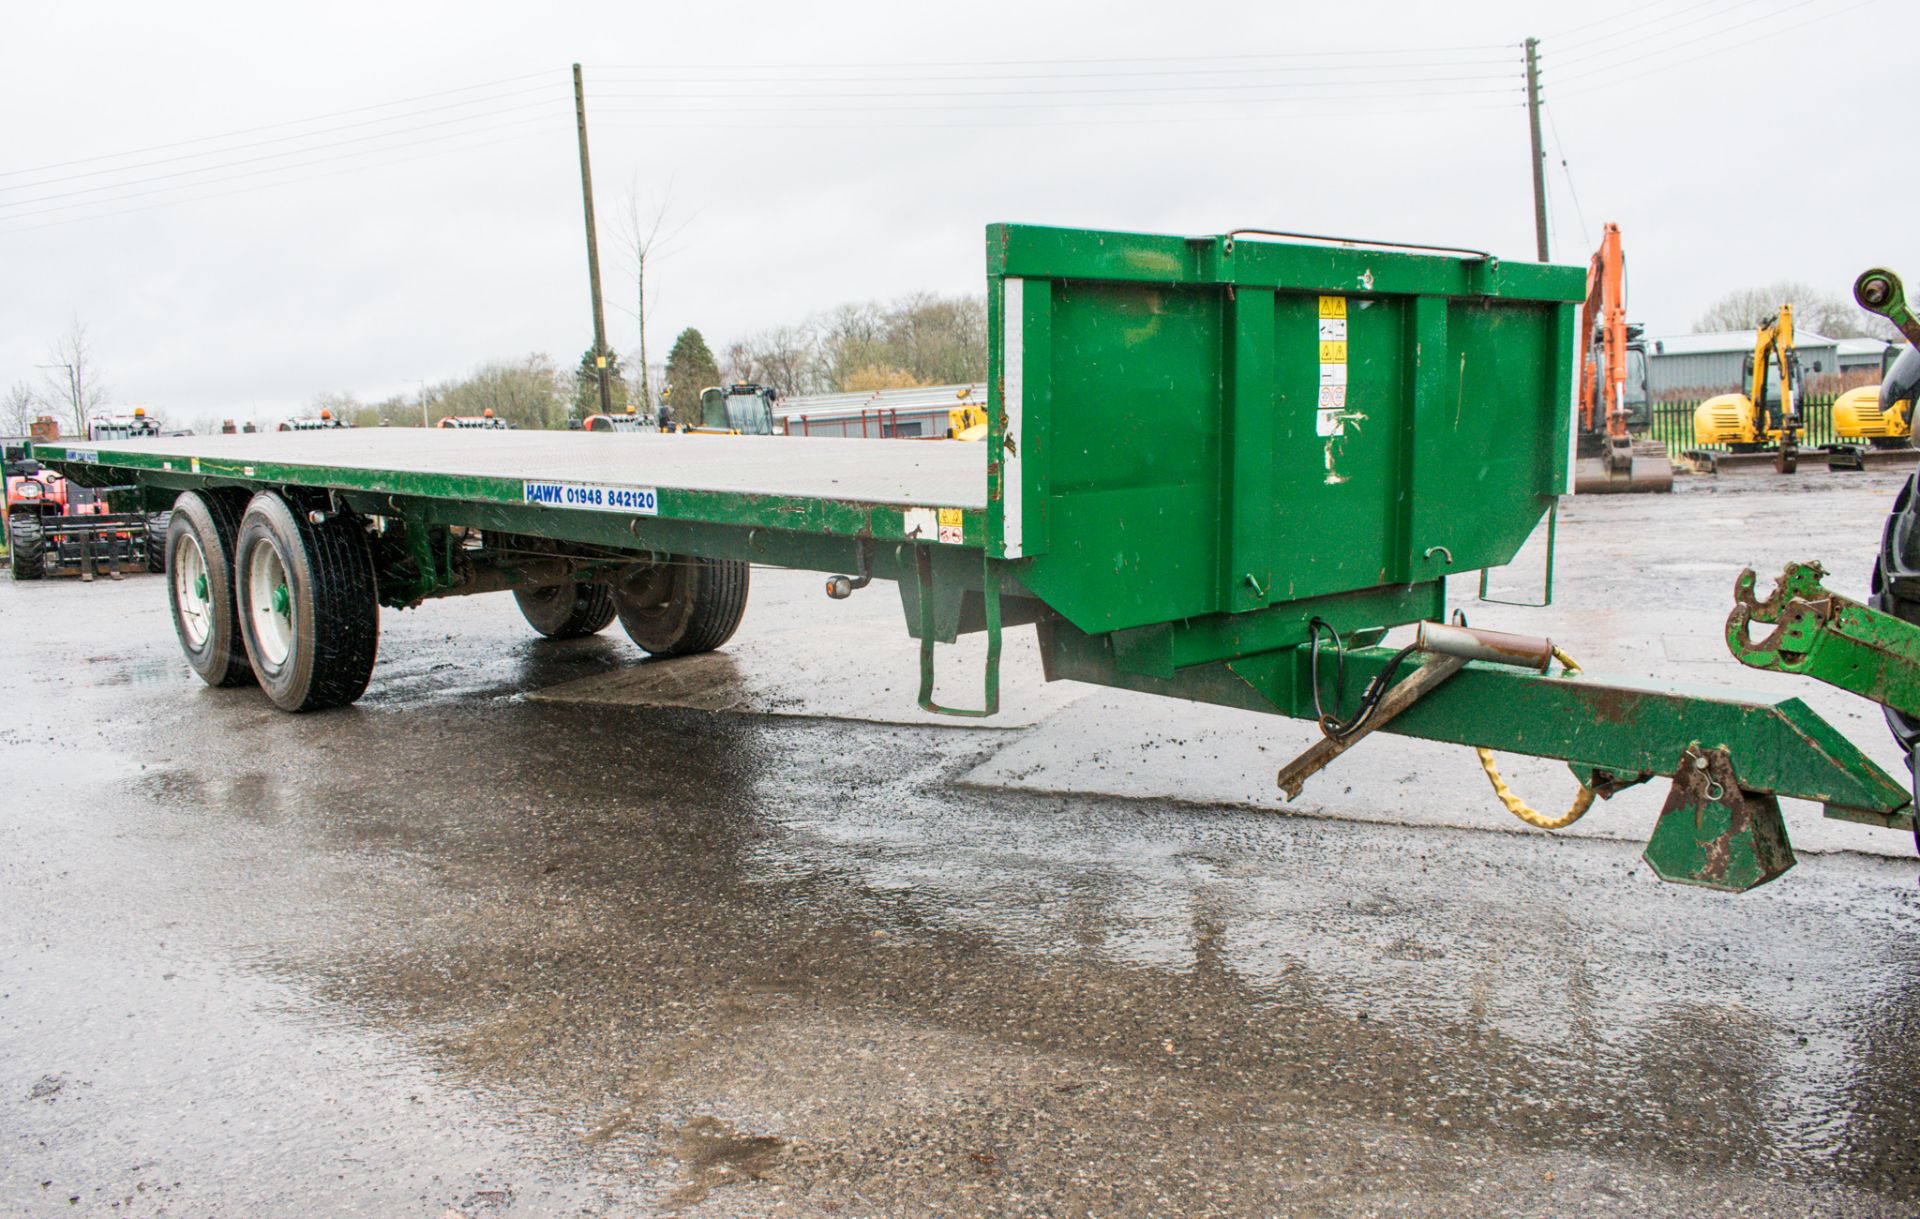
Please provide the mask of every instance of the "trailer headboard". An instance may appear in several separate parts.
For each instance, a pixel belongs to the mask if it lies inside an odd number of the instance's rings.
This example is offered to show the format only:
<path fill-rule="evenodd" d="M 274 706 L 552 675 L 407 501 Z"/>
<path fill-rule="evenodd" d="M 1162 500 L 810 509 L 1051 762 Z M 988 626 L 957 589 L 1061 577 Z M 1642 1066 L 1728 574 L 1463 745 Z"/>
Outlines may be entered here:
<path fill-rule="evenodd" d="M 989 544 L 995 557 L 1019 561 L 1019 580 L 1084 632 L 1103 632 L 1218 614 L 1240 614 L 1360 590 L 1417 585 L 1509 561 L 1565 484 L 1571 413 L 1575 302 L 1585 294 L 1583 268 L 1503 262 L 1487 257 L 1217 236 L 1189 238 L 995 224 L 988 229 L 990 376 Z"/>

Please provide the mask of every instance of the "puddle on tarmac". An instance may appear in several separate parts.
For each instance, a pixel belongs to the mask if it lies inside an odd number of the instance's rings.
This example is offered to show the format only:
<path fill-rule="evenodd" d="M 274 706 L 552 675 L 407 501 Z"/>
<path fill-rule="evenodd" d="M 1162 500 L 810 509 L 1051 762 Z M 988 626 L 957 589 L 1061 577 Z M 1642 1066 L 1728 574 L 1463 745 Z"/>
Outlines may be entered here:
<path fill-rule="evenodd" d="M 673 1131 L 668 1143 L 672 1154 L 690 1179 L 663 1199 L 668 1208 L 687 1207 L 702 1201 L 715 1188 L 761 1180 L 777 1167 L 786 1151 L 786 1143 L 777 1137 L 744 1135 L 717 1117 L 700 1115 Z"/>

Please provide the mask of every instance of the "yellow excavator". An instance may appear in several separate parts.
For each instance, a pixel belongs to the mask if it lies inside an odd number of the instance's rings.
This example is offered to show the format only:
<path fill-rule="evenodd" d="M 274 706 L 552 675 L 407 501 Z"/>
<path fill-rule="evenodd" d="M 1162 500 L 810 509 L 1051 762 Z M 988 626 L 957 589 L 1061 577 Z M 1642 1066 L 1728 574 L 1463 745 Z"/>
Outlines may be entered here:
<path fill-rule="evenodd" d="M 1883 363 L 1881 385 L 1860 386 L 1846 391 L 1834 402 L 1832 413 L 1835 435 L 1843 444 L 1858 445 L 1863 443 L 1874 450 L 1903 450 L 1911 447 L 1913 402 L 1910 397 L 1899 397 L 1900 390 L 1892 374 L 1898 360 L 1914 349 L 1896 345 L 1888 346 Z M 1895 396 L 1888 398 L 1889 387 Z"/>
<path fill-rule="evenodd" d="M 984 406 L 970 405 L 961 405 L 949 409 L 946 435 L 952 439 L 964 441 L 985 441 L 987 431 L 987 414 Z"/>
<path fill-rule="evenodd" d="M 1700 448 L 1687 454 L 1691 459 L 1702 460 L 1717 470 L 1739 463 L 1738 457 L 1771 452 L 1774 467 L 1778 473 L 1793 473 L 1797 467 L 1800 434 L 1804 426 L 1798 400 L 1802 381 L 1798 356 L 1794 348 L 1792 305 L 1786 303 L 1757 329 L 1754 351 L 1745 358 L 1742 379 L 1750 392 L 1716 395 L 1701 403 L 1694 415 L 1695 442 Z M 1770 369 L 1777 365 L 1779 371 L 1778 400 L 1768 400 Z M 1736 459 L 1705 450 L 1707 445 L 1726 445 Z"/>

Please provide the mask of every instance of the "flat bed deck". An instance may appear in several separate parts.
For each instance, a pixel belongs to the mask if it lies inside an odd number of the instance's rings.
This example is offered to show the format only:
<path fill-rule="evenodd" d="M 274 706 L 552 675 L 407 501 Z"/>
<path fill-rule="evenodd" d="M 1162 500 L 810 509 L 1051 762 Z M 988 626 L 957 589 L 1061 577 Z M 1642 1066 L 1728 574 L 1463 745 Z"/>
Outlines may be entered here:
<path fill-rule="evenodd" d="M 303 485 L 327 486 L 330 472 L 355 470 L 354 487 L 409 492 L 420 478 L 562 482 L 890 505 L 985 509 L 985 445 L 969 443 L 631 433 L 540 432 L 409 428 L 287 432 L 65 444 L 68 454 L 91 452 L 107 465 L 153 468 L 156 460 L 199 461 L 206 471 L 253 467 L 304 471 Z M 394 484 L 376 488 L 364 484 L 367 477 Z M 51 454 L 63 446 L 40 446 Z"/>
<path fill-rule="evenodd" d="M 974 443 L 637 433 L 538 432 L 438 429 L 343 429 L 35 445 L 36 454 L 73 472 L 96 468 L 98 485 L 135 481 L 182 491 L 210 484 L 259 488 L 292 487 L 355 494 L 361 511 L 378 511 L 379 497 L 440 505 L 431 512 L 445 522 L 584 539 L 578 528 L 592 519 L 624 522 L 623 537 L 637 526 L 637 519 L 780 530 L 823 537 L 932 540 L 942 520 L 965 522 L 943 540 L 979 543 L 984 538 L 987 492 L 986 446 Z"/>

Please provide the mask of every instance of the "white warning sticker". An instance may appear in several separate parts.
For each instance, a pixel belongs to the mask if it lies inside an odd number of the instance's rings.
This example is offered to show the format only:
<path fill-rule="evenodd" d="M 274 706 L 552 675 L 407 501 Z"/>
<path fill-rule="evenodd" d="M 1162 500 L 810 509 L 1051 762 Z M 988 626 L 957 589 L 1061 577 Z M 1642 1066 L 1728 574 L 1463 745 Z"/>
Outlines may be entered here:
<path fill-rule="evenodd" d="M 1316 319 L 1319 363 L 1319 381 L 1315 423 L 1316 435 L 1324 440 L 1330 482 L 1343 481 L 1333 469 L 1336 452 L 1347 432 L 1347 424 L 1365 417 L 1348 409 L 1348 315 L 1346 298 L 1336 296 L 1320 296 Z"/>
<path fill-rule="evenodd" d="M 962 544 L 964 540 L 964 512 L 958 508 L 940 508 L 937 515 L 938 523 L 938 542 L 945 544 Z"/>

